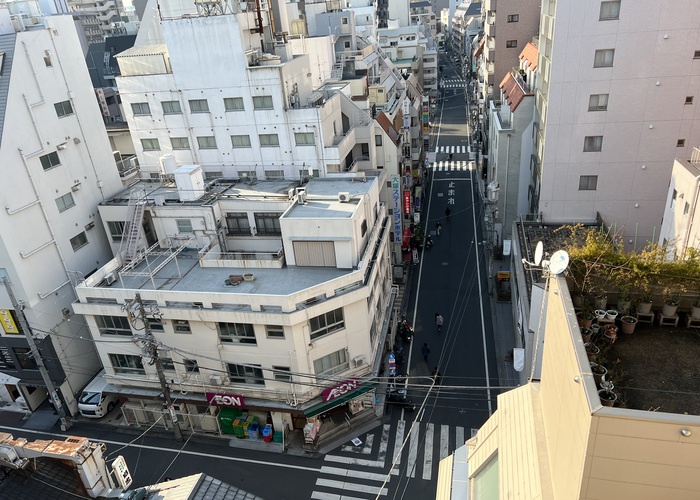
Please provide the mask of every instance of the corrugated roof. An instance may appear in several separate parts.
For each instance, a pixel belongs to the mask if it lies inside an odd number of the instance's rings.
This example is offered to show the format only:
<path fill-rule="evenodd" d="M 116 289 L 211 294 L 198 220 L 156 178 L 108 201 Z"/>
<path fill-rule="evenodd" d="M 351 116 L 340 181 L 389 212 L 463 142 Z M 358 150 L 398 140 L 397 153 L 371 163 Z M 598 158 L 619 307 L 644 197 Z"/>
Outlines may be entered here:
<path fill-rule="evenodd" d="M 114 56 L 118 58 L 123 57 L 127 57 L 149 55 L 155 55 L 166 54 L 168 53 L 168 49 L 166 44 L 153 44 L 151 45 L 135 46 L 120 53 Z"/>
<path fill-rule="evenodd" d="M 4 122 L 7 104 L 12 65 L 13 64 L 14 50 L 16 42 L 16 32 L 4 35 L 0 35 L 0 54 L 2 54 L 2 63 L 0 67 L 0 143 L 1 145 L 4 129 Z"/>
<path fill-rule="evenodd" d="M 530 69 L 533 71 L 535 71 L 537 67 L 538 57 L 538 48 L 529 41 L 524 48 L 519 56 L 520 60 L 525 61 Z"/>
<path fill-rule="evenodd" d="M 499 85 L 509 106 L 511 111 L 515 111 L 526 94 L 517 82 L 510 71 Z"/>

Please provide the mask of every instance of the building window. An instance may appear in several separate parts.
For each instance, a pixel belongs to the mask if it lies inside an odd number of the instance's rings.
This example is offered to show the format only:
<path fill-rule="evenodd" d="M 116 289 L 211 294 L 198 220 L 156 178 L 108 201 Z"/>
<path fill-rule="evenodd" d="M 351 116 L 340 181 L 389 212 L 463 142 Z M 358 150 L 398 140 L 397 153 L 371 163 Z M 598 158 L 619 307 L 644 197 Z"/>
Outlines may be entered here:
<path fill-rule="evenodd" d="M 273 101 L 272 96 L 254 96 L 253 101 L 254 109 L 258 110 L 261 109 L 273 109 Z"/>
<path fill-rule="evenodd" d="M 121 241 L 124 233 L 125 222 L 121 221 L 107 221 L 108 229 L 113 242 Z"/>
<path fill-rule="evenodd" d="M 345 328 L 342 308 L 338 308 L 310 319 L 310 339 L 315 340 L 324 336 Z"/>
<path fill-rule="evenodd" d="M 363 220 L 363 221 L 361 225 L 361 237 L 364 237 L 365 233 L 366 234 L 368 226 L 366 220 Z"/>
<path fill-rule="evenodd" d="M 348 25 L 349 20 L 348 19 L 347 17 L 342 17 L 341 20 L 341 24 L 344 25 Z"/>
<path fill-rule="evenodd" d="M 694 59 L 700 59 L 700 50 L 696 50 L 694 53 Z"/>
<path fill-rule="evenodd" d="M 315 145 L 314 132 L 306 132 L 304 133 L 294 133 L 295 138 L 295 142 L 297 146 L 310 145 Z"/>
<path fill-rule="evenodd" d="M 351 42 L 349 41 L 344 41 L 344 47 L 345 49 L 349 49 L 351 46 Z"/>
<path fill-rule="evenodd" d="M 259 134 L 260 147 L 279 147 L 279 140 L 277 134 Z"/>
<path fill-rule="evenodd" d="M 176 219 L 177 229 L 178 229 L 178 233 L 183 234 L 181 233 L 186 233 L 190 234 L 193 233 L 193 229 L 191 219 Z"/>
<path fill-rule="evenodd" d="M 199 149 L 215 149 L 217 148 L 215 136 L 198 136 L 197 139 Z"/>
<path fill-rule="evenodd" d="M 320 177 L 320 173 L 318 169 L 312 169 L 310 174 L 308 169 L 302 169 L 298 172 L 300 172 L 300 179 L 307 179 L 312 178 L 310 177 L 316 178 Z M 340 167 L 339 165 L 333 165 L 334 168 L 333 171 L 337 171 Z M 328 171 L 331 171 L 330 167 Z M 331 166 L 330 164 L 329 167 Z"/>
<path fill-rule="evenodd" d="M 375 146 L 381 147 L 383 143 L 382 142 L 382 137 L 380 134 L 376 134 L 378 135 L 375 135 Z"/>
<path fill-rule="evenodd" d="M 75 204 L 72 194 L 70 192 L 56 199 L 55 201 L 57 205 L 59 212 L 62 212 L 76 205 Z"/>
<path fill-rule="evenodd" d="M 609 94 L 592 94 L 589 98 L 588 111 L 603 111 L 607 110 L 608 100 Z"/>
<path fill-rule="evenodd" d="M 607 67 L 612 67 L 614 58 L 615 49 L 601 49 L 595 51 L 594 62 L 594 68 Z"/>
<path fill-rule="evenodd" d="M 152 331 L 159 332 L 164 332 L 164 326 L 161 319 L 153 318 L 147 318 L 147 322 L 150 330 Z"/>
<path fill-rule="evenodd" d="M 685 202 L 684 206 L 683 215 L 688 215 L 690 206 L 688 202 Z"/>
<path fill-rule="evenodd" d="M 517 48 L 517 40 L 507 40 L 506 43 L 506 48 Z"/>
<path fill-rule="evenodd" d="M 173 320 L 173 328 L 175 333 L 180 334 L 188 334 L 192 333 L 189 321 L 185 320 Z"/>
<path fill-rule="evenodd" d="M 162 366 L 164 370 L 171 371 L 175 371 L 175 368 L 173 360 L 169 357 L 164 355 L 159 354 L 159 358 L 161 365 Z"/>
<path fill-rule="evenodd" d="M 678 194 L 676 189 L 674 189 L 672 193 L 672 198 L 671 202 L 670 207 L 671 210 L 675 210 L 675 206 L 677 197 L 677 193 Z"/>
<path fill-rule="evenodd" d="M 518 22 L 519 20 L 519 15 L 517 14 L 513 15 L 508 15 L 507 18 L 507 22 L 509 23 Z"/>
<path fill-rule="evenodd" d="M 614 20 L 620 19 L 619 18 L 621 0 L 614 1 L 601 1 L 599 21 Z"/>
<path fill-rule="evenodd" d="M 684 147 L 685 145 L 685 139 L 678 139 L 677 143 L 677 147 Z"/>
<path fill-rule="evenodd" d="M 73 114 L 72 106 L 69 100 L 56 103 L 54 105 L 57 115 L 59 118 Z"/>
<path fill-rule="evenodd" d="M 179 101 L 163 101 L 161 102 L 164 115 L 165 114 L 182 114 L 181 106 Z"/>
<path fill-rule="evenodd" d="M 292 380 L 290 367 L 272 366 L 275 381 L 287 382 L 291 382 Z"/>
<path fill-rule="evenodd" d="M 579 183 L 579 190 L 597 190 L 597 183 L 598 175 L 584 175 L 580 176 Z"/>
<path fill-rule="evenodd" d="M 238 384 L 261 385 L 265 385 L 265 381 L 263 375 L 260 365 L 239 365 L 231 363 L 227 363 L 227 368 L 231 382 Z"/>
<path fill-rule="evenodd" d="M 134 374 L 145 375 L 145 371 L 141 357 L 137 355 L 115 354 L 109 354 L 109 358 L 112 366 L 116 374 L 117 373 Z"/>
<path fill-rule="evenodd" d="M 231 235 L 250 236 L 251 234 L 248 216 L 246 213 L 226 213 L 227 234 Z"/>
<path fill-rule="evenodd" d="M 244 110 L 244 102 L 242 97 L 233 97 L 229 98 L 224 98 L 224 105 L 226 111 L 239 111 Z"/>
<path fill-rule="evenodd" d="M 232 148 L 250 148 L 251 146 L 250 135 L 231 135 Z"/>
<path fill-rule="evenodd" d="M 141 139 L 141 143 L 144 151 L 159 151 L 160 149 L 159 143 L 158 139 L 152 138 L 150 139 Z"/>
<path fill-rule="evenodd" d="M 84 246 L 88 244 L 86 233 L 83 231 L 69 240 L 74 251 L 76 251 Z"/>
<path fill-rule="evenodd" d="M 24 369 L 37 369 L 38 366 L 31 352 L 30 348 L 26 347 L 14 347 L 13 351 L 21 368 Z"/>
<path fill-rule="evenodd" d="M 51 51 L 47 50 L 44 50 L 45 54 L 43 58 L 44 62 L 46 67 L 52 67 Z"/>
<path fill-rule="evenodd" d="M 692 105 L 693 103 L 694 97 L 692 96 L 686 96 L 685 100 L 685 104 L 688 105 Z"/>
<path fill-rule="evenodd" d="M 498 455 L 495 455 L 476 474 L 473 478 L 473 488 L 474 498 L 486 500 L 499 498 L 499 478 Z"/>
<path fill-rule="evenodd" d="M 197 99 L 193 100 L 189 100 L 190 113 L 209 113 L 208 101 L 205 99 Z"/>
<path fill-rule="evenodd" d="M 41 165 L 44 170 L 48 170 L 61 164 L 58 155 L 56 151 L 49 153 L 40 157 Z"/>
<path fill-rule="evenodd" d="M 171 137 L 171 144 L 173 150 L 186 150 L 190 149 L 188 137 Z"/>
<path fill-rule="evenodd" d="M 266 325 L 266 334 L 267 338 L 272 339 L 284 339 L 285 337 L 284 333 L 284 329 L 282 325 Z"/>
<path fill-rule="evenodd" d="M 133 335 L 128 318 L 121 316 L 95 316 L 95 320 L 99 331 L 101 335 L 129 336 Z"/>
<path fill-rule="evenodd" d="M 266 179 L 270 180 L 275 179 L 284 179 L 285 175 L 284 170 L 265 170 L 264 172 Z"/>
<path fill-rule="evenodd" d="M 256 228 L 256 232 L 258 235 L 281 236 L 281 232 L 279 220 L 281 213 L 254 213 Z"/>
<path fill-rule="evenodd" d="M 183 364 L 187 373 L 197 373 L 199 372 L 199 368 L 197 360 L 187 359 L 183 359 Z"/>
<path fill-rule="evenodd" d="M 600 152 L 602 149 L 603 136 L 586 136 L 584 139 L 584 145 L 583 152 Z"/>
<path fill-rule="evenodd" d="M 331 375 L 339 373 L 348 369 L 349 366 L 346 349 L 341 349 L 314 361 L 314 370 L 316 375 Z"/>
<path fill-rule="evenodd" d="M 134 116 L 151 115 L 149 104 L 146 102 L 142 102 L 140 103 L 132 103 L 131 105 Z"/>
<path fill-rule="evenodd" d="M 219 338 L 221 342 L 230 343 L 248 344 L 257 345 L 257 341 L 255 336 L 254 329 L 252 324 L 236 323 L 228 323 L 218 322 Z"/>

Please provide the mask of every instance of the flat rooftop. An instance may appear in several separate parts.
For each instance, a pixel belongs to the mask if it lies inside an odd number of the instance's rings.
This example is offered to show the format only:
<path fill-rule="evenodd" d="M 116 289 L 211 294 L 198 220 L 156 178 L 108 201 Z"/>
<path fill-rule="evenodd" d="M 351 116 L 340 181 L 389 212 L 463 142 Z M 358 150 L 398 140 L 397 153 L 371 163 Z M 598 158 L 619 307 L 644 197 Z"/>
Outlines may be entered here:
<path fill-rule="evenodd" d="M 305 218 L 314 219 L 327 218 L 346 219 L 350 218 L 357 208 L 362 197 L 367 195 L 374 183 L 375 178 L 365 178 L 367 181 L 346 179 L 326 179 L 313 180 L 306 186 L 307 200 L 305 204 L 295 204 L 282 218 Z M 341 202 L 339 198 L 339 193 L 343 193 L 349 201 Z"/>

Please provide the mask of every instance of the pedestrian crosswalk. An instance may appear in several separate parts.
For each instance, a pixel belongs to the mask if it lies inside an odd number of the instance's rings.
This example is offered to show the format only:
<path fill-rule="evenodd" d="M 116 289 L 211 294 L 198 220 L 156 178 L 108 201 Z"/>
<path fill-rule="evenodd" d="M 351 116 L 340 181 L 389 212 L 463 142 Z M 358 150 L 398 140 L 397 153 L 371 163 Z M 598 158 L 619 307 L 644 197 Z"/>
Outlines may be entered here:
<path fill-rule="evenodd" d="M 440 146 L 435 149 L 435 153 L 442 153 L 463 154 L 467 154 L 468 150 L 467 146 L 463 145 L 456 146 Z"/>
<path fill-rule="evenodd" d="M 403 478 L 411 478 L 416 480 L 431 481 L 436 477 L 439 461 L 445 458 L 457 448 L 464 444 L 465 431 L 464 427 L 415 422 L 413 423 L 401 420 L 393 424 L 384 424 L 381 429 L 377 429 L 363 436 L 358 436 L 364 443 L 359 446 L 344 445 L 324 457 L 324 464 L 321 468 L 311 498 L 317 500 L 358 500 L 381 497 L 387 497 L 392 484 Z"/>
<path fill-rule="evenodd" d="M 468 161 L 438 161 L 430 164 L 430 169 L 437 171 L 469 171 L 470 169 L 469 164 L 471 163 Z"/>
<path fill-rule="evenodd" d="M 457 78 L 459 79 L 442 79 L 440 83 L 442 88 L 463 88 L 465 85 L 465 81 L 462 79 Z"/>

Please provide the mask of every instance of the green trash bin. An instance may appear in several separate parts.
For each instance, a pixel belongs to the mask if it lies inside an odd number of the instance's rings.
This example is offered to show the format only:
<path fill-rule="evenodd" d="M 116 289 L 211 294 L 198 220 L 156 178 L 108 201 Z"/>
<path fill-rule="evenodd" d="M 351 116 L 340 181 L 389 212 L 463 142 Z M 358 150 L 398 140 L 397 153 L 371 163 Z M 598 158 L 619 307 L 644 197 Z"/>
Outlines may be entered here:
<path fill-rule="evenodd" d="M 222 433 L 227 434 L 234 434 L 234 422 L 236 418 L 234 409 L 224 408 L 219 412 L 218 418 L 220 425 Z"/>

